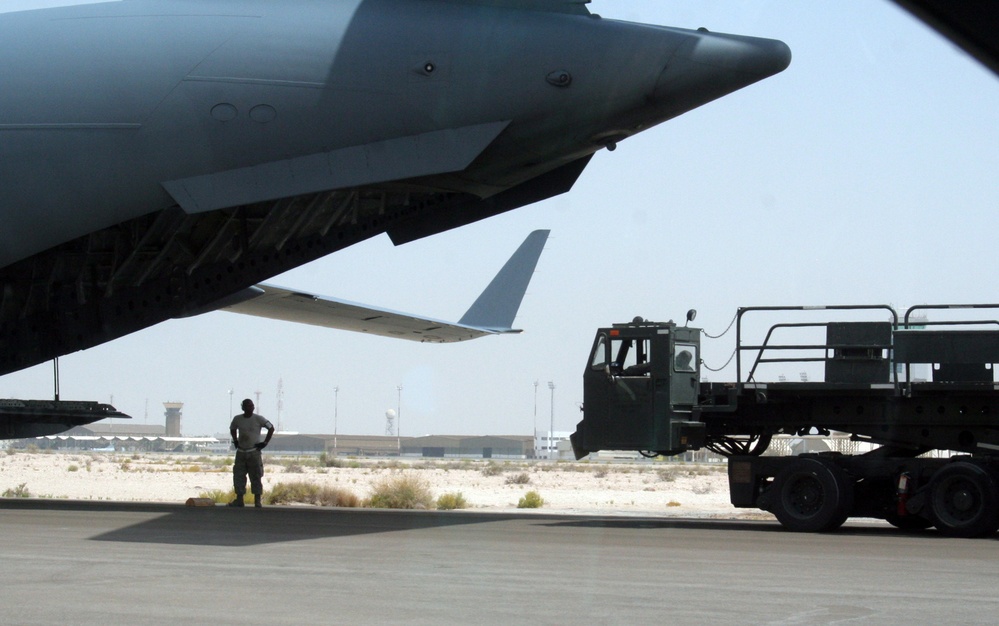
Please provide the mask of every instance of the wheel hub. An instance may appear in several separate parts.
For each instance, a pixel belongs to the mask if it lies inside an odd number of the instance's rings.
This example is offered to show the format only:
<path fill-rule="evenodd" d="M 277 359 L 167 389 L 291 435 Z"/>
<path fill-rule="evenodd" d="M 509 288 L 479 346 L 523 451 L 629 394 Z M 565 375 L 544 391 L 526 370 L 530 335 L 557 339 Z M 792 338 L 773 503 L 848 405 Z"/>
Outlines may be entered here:
<path fill-rule="evenodd" d="M 975 502 L 974 496 L 966 489 L 960 489 L 953 495 L 952 504 L 953 508 L 958 511 L 965 512 L 971 510 Z"/>

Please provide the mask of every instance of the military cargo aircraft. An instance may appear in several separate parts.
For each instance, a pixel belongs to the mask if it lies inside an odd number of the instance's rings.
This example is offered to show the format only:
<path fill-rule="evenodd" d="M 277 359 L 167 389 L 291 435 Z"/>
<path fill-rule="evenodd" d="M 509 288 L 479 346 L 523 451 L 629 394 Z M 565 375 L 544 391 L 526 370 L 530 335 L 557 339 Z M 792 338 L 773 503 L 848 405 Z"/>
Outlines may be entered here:
<path fill-rule="evenodd" d="M 783 70 L 790 62 L 790 49 L 781 41 L 621 22 L 591 14 L 582 0 L 9 0 L 0 5 L 0 258 L 0 375 L 100 344 L 163 321 L 231 305 L 267 278 L 385 232 L 397 245 L 483 219 L 569 190 L 596 151 Z M 266 315 L 268 298 L 258 298 L 254 312 Z"/>

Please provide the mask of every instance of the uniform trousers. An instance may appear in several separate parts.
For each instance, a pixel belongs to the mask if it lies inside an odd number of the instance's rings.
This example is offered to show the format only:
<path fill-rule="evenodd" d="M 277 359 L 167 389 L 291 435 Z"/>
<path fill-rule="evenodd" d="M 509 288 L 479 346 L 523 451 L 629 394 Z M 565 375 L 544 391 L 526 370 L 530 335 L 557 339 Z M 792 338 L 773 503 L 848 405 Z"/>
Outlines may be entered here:
<path fill-rule="evenodd" d="M 255 495 L 261 495 L 263 490 L 262 479 L 264 473 L 261 450 L 254 449 L 247 451 L 237 448 L 233 469 L 233 479 L 234 491 L 237 496 L 243 496 L 246 492 L 246 479 L 249 475 L 251 489 L 251 493 Z"/>

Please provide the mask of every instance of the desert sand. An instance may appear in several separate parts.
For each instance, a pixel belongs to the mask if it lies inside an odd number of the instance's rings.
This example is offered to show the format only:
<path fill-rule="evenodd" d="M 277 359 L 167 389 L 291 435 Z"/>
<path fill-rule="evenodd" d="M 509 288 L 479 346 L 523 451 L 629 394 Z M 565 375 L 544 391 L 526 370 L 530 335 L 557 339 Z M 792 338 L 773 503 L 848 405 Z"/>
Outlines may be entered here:
<path fill-rule="evenodd" d="M 373 484 L 403 472 L 426 480 L 434 496 L 460 492 L 472 510 L 501 512 L 517 510 L 518 500 L 529 491 L 536 491 L 544 500 L 543 513 L 716 518 L 768 518 L 762 511 L 737 509 L 730 505 L 724 464 L 699 465 L 658 462 L 636 463 L 599 463 L 405 459 L 399 460 L 339 459 L 343 467 L 321 467 L 316 458 L 265 455 L 265 492 L 277 484 L 302 481 L 346 489 L 362 499 L 370 497 Z M 184 502 L 189 498 L 203 497 L 207 492 L 232 490 L 230 455 L 193 456 L 168 453 L 78 452 L 45 452 L 0 450 L 0 492 L 6 497 L 21 497 L 139 502 Z"/>

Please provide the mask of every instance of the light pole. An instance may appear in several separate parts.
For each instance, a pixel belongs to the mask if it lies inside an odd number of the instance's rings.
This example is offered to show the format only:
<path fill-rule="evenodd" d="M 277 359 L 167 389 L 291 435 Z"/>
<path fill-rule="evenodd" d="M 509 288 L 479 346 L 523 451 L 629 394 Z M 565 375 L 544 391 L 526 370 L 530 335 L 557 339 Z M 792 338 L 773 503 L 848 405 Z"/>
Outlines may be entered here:
<path fill-rule="evenodd" d="M 233 415 L 233 389 L 229 387 L 228 391 L 229 399 L 229 418 L 231 419 Z"/>
<path fill-rule="evenodd" d="M 337 430 L 338 408 L 338 396 L 339 388 L 338 386 L 334 386 L 334 452 L 335 457 L 337 453 Z"/>
<path fill-rule="evenodd" d="M 539 381 L 535 379 L 534 384 L 534 418 L 532 443 L 533 455 L 535 459 L 538 457 L 537 440 L 537 396 Z"/>
<path fill-rule="evenodd" d="M 397 447 L 398 448 L 400 457 L 401 457 L 401 393 L 403 389 L 402 385 L 397 385 L 397 410 L 396 419 Z"/>
<path fill-rule="evenodd" d="M 554 454 L 553 446 L 554 422 L 554 395 L 555 385 L 553 381 L 549 381 L 548 386 L 551 391 L 550 425 L 549 438 L 548 436 L 549 459 L 553 458 Z"/>

